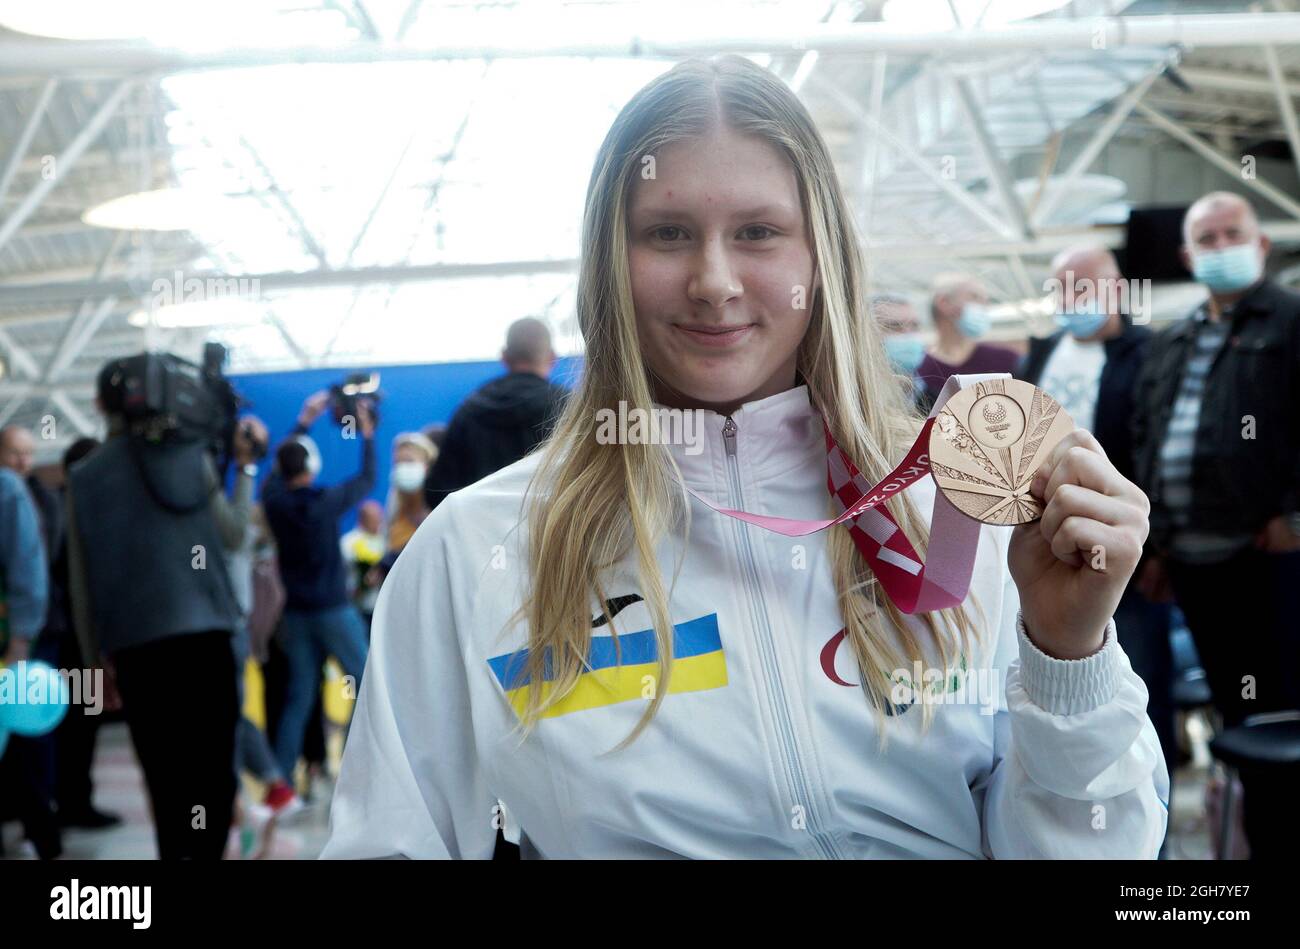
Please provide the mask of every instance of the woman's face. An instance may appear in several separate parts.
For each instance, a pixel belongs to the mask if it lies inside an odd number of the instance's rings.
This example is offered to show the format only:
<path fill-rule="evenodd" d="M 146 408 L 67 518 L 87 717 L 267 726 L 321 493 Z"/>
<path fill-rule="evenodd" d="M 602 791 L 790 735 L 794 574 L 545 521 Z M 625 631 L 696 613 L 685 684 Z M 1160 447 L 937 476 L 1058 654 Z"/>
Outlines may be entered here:
<path fill-rule="evenodd" d="M 650 370 L 656 400 L 669 406 L 730 412 L 741 404 L 781 392 L 794 385 L 797 352 L 810 318 L 814 268 L 794 169 L 784 155 L 762 139 L 742 135 L 724 127 L 704 136 L 670 144 L 656 153 L 653 167 L 643 164 L 630 196 L 628 241 L 631 287 L 642 354 Z"/>
<path fill-rule="evenodd" d="M 420 450 L 409 444 L 402 444 L 395 449 L 393 459 L 395 464 L 406 462 L 416 462 L 422 465 L 426 465 L 426 460 L 424 455 Z"/>

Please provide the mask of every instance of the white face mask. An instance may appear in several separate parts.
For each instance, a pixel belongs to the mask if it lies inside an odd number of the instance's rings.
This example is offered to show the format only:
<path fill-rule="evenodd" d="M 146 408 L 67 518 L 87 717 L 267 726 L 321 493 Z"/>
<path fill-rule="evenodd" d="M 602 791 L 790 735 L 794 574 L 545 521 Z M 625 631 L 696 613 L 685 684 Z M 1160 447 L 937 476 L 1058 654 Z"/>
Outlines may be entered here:
<path fill-rule="evenodd" d="M 987 333 L 991 325 L 991 313 L 985 305 L 974 302 L 967 302 L 963 307 L 957 322 L 957 327 L 964 336 L 971 339 L 979 339 Z"/>
<path fill-rule="evenodd" d="M 393 467 L 391 473 L 391 481 L 398 491 L 409 493 L 420 489 L 424 482 L 426 471 L 425 466 L 416 460 L 396 463 Z"/>

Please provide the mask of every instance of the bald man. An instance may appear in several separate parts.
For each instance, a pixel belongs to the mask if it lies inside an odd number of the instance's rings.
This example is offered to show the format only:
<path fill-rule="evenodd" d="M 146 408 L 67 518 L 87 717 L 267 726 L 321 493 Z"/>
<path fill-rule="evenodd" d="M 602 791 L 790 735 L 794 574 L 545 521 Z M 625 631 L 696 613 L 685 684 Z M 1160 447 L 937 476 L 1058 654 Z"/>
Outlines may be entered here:
<path fill-rule="evenodd" d="M 523 318 L 510 325 L 501 357 L 508 373 L 490 381 L 471 394 L 457 410 L 449 424 L 437 461 L 429 468 L 424 487 L 426 501 L 431 511 L 448 495 L 522 458 L 549 435 L 567 391 L 547 381 L 556 360 L 547 326 L 535 318 Z"/>
<path fill-rule="evenodd" d="M 969 274 L 950 273 L 940 275 L 933 283 L 930 308 L 936 334 L 935 340 L 917 370 L 917 376 L 925 387 L 929 403 L 933 403 L 950 374 L 1014 372 L 1020 356 L 1011 349 L 980 342 L 990 328 L 989 298 L 987 290 L 979 279 Z"/>
<path fill-rule="evenodd" d="M 1150 590 L 1167 579 L 1185 615 L 1218 708 L 1229 727 L 1256 713 L 1300 708 L 1300 300 L 1300 296 L 1266 279 L 1263 266 L 1270 246 L 1250 205 L 1238 195 L 1216 191 L 1196 201 L 1184 217 L 1182 259 L 1210 295 L 1201 306 L 1153 339 L 1138 385 L 1134 438 L 1136 478 L 1152 500 L 1150 546 L 1160 555 L 1144 567 L 1143 579 Z M 1278 773 L 1242 771 L 1246 829 L 1253 856 L 1291 856 L 1300 840 L 1300 816 L 1292 801 L 1300 770 L 1292 768 L 1289 791 L 1284 794 Z"/>
<path fill-rule="evenodd" d="M 1063 249 L 1052 262 L 1050 286 L 1056 303 L 1056 331 L 1049 336 L 1030 340 L 1028 353 L 1016 375 L 1044 389 L 1059 402 L 1079 427 L 1092 431 L 1115 466 L 1126 478 L 1133 479 L 1131 429 L 1136 381 L 1153 334 L 1147 328 L 1133 325 L 1129 312 L 1127 286 L 1112 253 L 1103 246 L 1085 243 Z M 1160 739 L 1170 776 L 1175 773 L 1177 761 L 1172 694 L 1172 657 L 1169 638 L 1171 609 L 1167 602 L 1151 602 L 1132 582 L 1115 613 L 1122 648 L 1149 689 L 1148 713 Z"/>
<path fill-rule="evenodd" d="M 1126 285 L 1113 254 L 1102 246 L 1082 243 L 1065 249 L 1053 260 L 1051 285 L 1056 306 L 1056 331 L 1048 337 L 1031 339 L 1028 353 L 1016 375 L 1043 388 L 1057 400 L 1079 426 L 1094 433 L 1117 468 L 1127 478 L 1133 478 L 1129 424 L 1135 383 L 1151 333 L 1144 327 L 1134 326 L 1126 310 Z"/>
<path fill-rule="evenodd" d="M 30 430 L 18 425 L 7 425 L 0 429 L 0 467 L 7 467 L 25 480 L 32 472 L 35 449 L 35 440 Z"/>
<path fill-rule="evenodd" d="M 60 545 L 63 527 L 61 507 L 57 497 L 38 480 L 33 471 L 36 443 L 33 433 L 23 426 L 10 424 L 0 428 L 0 467 L 10 469 L 23 480 L 39 513 L 42 535 L 48 556 L 52 558 Z"/>

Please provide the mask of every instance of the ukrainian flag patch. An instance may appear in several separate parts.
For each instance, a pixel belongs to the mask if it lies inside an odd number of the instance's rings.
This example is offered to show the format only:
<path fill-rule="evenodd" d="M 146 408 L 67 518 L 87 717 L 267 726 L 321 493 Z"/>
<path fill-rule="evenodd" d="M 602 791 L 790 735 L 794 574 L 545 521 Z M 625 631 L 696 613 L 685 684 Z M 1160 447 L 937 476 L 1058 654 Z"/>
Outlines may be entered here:
<path fill-rule="evenodd" d="M 654 629 L 648 629 L 618 636 L 618 650 L 613 636 L 593 637 L 587 659 L 589 670 L 580 676 L 574 689 L 559 702 L 547 709 L 542 717 L 547 718 L 628 701 L 645 699 L 646 675 L 656 680 L 660 674 Z M 672 670 L 668 691 L 674 693 L 707 690 L 727 686 L 727 671 L 716 613 L 674 625 Z M 530 651 L 525 649 L 488 659 L 488 663 L 516 713 L 520 715 L 528 702 L 531 679 L 523 673 Z M 548 654 L 543 684 L 544 695 L 551 687 L 553 676 Z"/>

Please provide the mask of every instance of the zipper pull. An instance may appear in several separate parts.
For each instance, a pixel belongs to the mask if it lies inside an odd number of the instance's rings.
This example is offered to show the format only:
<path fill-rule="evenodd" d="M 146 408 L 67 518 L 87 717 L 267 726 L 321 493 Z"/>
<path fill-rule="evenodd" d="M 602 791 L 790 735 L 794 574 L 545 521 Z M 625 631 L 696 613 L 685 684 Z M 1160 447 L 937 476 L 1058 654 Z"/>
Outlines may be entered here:
<path fill-rule="evenodd" d="M 732 417 L 728 416 L 724 422 L 723 431 L 723 435 L 726 454 L 729 456 L 735 456 L 736 452 L 736 439 L 738 428 Z"/>

